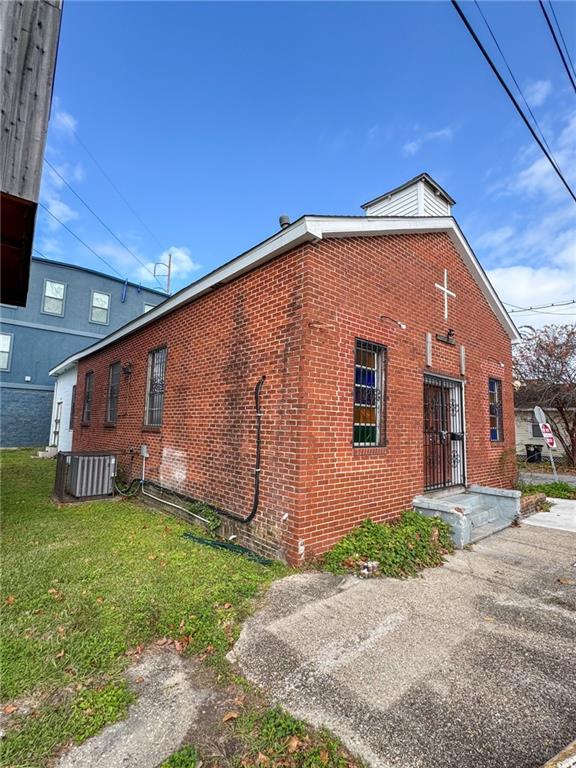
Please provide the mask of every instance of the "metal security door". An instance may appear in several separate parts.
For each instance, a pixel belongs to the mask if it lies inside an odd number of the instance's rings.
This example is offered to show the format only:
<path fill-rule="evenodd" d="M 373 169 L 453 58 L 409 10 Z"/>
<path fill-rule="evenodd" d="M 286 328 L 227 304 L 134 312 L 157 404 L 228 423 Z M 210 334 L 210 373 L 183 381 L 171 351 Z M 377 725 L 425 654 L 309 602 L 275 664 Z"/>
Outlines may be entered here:
<path fill-rule="evenodd" d="M 445 488 L 465 484 L 464 437 L 464 421 L 462 387 L 460 382 L 435 376 L 427 375 L 424 378 L 424 443 L 425 489 L 430 490 Z"/>

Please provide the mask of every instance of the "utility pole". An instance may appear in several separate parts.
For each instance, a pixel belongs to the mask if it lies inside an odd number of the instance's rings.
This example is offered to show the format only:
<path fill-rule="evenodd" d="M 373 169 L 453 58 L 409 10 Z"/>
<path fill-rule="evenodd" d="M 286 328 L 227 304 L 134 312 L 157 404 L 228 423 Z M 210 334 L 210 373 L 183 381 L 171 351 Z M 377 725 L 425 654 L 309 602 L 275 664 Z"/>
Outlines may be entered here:
<path fill-rule="evenodd" d="M 158 262 L 154 264 L 153 273 L 156 278 L 157 274 L 157 267 L 164 267 L 167 269 L 167 273 L 165 274 L 166 280 L 166 293 L 170 294 L 171 277 L 172 261 L 172 255 L 170 250 L 168 253 L 168 262 Z"/>

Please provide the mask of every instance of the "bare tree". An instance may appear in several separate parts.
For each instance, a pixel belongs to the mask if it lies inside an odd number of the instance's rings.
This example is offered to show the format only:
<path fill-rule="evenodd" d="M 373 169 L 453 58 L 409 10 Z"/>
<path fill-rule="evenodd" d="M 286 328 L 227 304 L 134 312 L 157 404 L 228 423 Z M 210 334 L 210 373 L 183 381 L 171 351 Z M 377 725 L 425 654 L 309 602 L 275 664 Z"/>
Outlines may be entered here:
<path fill-rule="evenodd" d="M 568 461 L 572 466 L 576 466 L 576 323 L 564 325 L 548 325 L 536 331 L 516 347 L 514 358 L 515 376 L 519 386 L 517 393 L 519 402 L 541 406 L 556 436 L 563 447 Z"/>

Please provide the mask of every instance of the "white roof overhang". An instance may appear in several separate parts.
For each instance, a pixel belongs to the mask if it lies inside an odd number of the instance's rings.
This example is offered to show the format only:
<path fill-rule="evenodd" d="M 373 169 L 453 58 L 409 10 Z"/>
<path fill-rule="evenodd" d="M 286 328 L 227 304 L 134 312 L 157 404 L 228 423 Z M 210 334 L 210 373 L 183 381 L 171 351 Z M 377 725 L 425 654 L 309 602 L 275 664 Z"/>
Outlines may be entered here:
<path fill-rule="evenodd" d="M 281 254 L 302 244 L 328 238 L 337 238 L 425 232 L 446 232 L 499 320 L 512 341 L 520 341 L 520 335 L 505 309 L 463 234 L 453 217 L 386 217 L 304 216 L 263 242 L 191 284 L 146 313 L 141 315 L 84 350 L 69 357 L 50 371 L 50 375 L 59 375 L 72 364 L 106 347 L 182 306 L 254 269 Z"/>

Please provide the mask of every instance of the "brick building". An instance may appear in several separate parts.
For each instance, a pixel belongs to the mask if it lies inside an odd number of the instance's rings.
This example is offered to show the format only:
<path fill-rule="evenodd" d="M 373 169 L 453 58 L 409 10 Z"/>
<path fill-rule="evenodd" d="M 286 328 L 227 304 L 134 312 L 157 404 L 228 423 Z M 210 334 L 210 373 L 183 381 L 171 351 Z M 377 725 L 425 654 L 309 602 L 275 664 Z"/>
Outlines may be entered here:
<path fill-rule="evenodd" d="M 254 507 L 255 476 L 260 476 L 257 512 L 249 525 L 236 525 L 240 541 L 297 563 L 321 553 L 363 519 L 392 520 L 420 493 L 474 483 L 506 488 L 515 480 L 511 344 L 518 334 L 451 213 L 452 199 L 425 173 L 364 206 L 366 216 L 303 216 L 257 246 L 193 284 L 78 355 L 78 384 L 73 450 L 109 449 L 119 452 L 121 465 L 137 477 L 141 466 L 127 452 L 148 445 L 147 476 L 160 485 L 239 516 L 247 516 Z M 254 387 L 265 376 L 261 390 L 260 471 L 255 473 L 257 426 Z"/>

